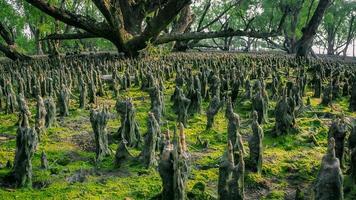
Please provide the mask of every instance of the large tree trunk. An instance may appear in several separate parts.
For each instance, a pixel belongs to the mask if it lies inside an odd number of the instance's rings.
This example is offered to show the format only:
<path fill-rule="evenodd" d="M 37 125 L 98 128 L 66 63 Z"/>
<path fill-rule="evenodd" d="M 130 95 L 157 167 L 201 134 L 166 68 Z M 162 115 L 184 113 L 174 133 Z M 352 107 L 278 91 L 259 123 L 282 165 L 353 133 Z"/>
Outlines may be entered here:
<path fill-rule="evenodd" d="M 297 57 L 307 57 L 308 52 L 309 53 L 312 46 L 314 37 L 323 17 L 326 10 L 331 4 L 332 0 L 319 0 L 318 6 L 317 7 L 312 17 L 307 26 L 302 29 L 303 34 L 301 39 L 298 41 L 297 48 Z"/>
<path fill-rule="evenodd" d="M 173 24 L 172 33 L 182 33 L 189 32 L 192 24 L 194 22 L 195 16 L 192 14 L 190 5 L 187 5 L 187 6 L 183 8 L 177 21 Z M 186 41 L 179 41 L 175 42 L 173 49 L 175 51 L 186 51 L 188 48 L 188 42 Z"/>
<path fill-rule="evenodd" d="M 290 25 L 290 35 L 288 36 L 287 32 L 286 35 L 284 46 L 287 50 L 287 53 L 292 54 L 296 53 L 296 45 L 297 41 L 296 32 L 299 18 L 299 14 L 302 7 L 302 6 L 295 8 L 292 13 Z"/>

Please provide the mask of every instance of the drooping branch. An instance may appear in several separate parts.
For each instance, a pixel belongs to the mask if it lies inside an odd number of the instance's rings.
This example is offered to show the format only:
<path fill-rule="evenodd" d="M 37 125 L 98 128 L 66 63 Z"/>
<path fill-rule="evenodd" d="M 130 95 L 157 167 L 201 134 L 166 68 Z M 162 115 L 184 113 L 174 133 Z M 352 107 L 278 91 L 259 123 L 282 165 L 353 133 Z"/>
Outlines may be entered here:
<path fill-rule="evenodd" d="M 276 30 L 276 32 L 281 33 L 282 30 L 287 16 L 288 16 L 289 12 L 288 14 L 289 11 L 286 9 L 284 9 L 283 12 L 283 14 Z"/>
<path fill-rule="evenodd" d="M 232 42 L 233 36 L 242 36 L 257 35 L 254 33 L 258 33 L 258 31 L 253 31 L 255 30 L 249 31 L 249 30 L 253 21 L 256 19 L 254 18 L 251 19 L 247 21 L 246 20 L 241 14 L 241 19 L 242 19 L 245 26 L 245 28 L 241 31 L 235 31 L 237 32 L 232 34 L 230 31 L 232 30 L 227 31 L 229 32 L 226 36 L 224 36 L 225 34 L 224 33 L 218 34 L 216 35 L 224 35 L 220 37 L 229 37 Z M 283 27 L 283 25 L 288 14 L 288 10 L 286 8 L 282 8 L 283 14 L 277 29 L 274 32 L 273 30 L 269 33 L 264 33 L 260 35 L 266 35 L 268 39 L 268 37 L 274 37 L 275 35 L 279 35 Z M 220 18 L 231 9 L 234 7 L 239 5 L 243 0 L 239 0 L 232 4 L 228 7 L 213 20 L 209 23 L 203 27 L 197 30 L 199 31 L 196 32 L 199 32 L 216 22 L 216 20 L 220 21 Z M 195 39 L 188 43 L 190 47 L 194 47 L 199 41 L 199 39 Z M 206 34 L 212 36 L 216 34 Z M 221 31 L 222 30 L 218 31 L 221 32 Z M 206 39 L 208 38 L 203 38 Z"/>
<path fill-rule="evenodd" d="M 244 36 L 256 38 L 262 38 L 275 37 L 280 35 L 280 32 L 275 31 L 269 32 L 247 31 L 239 30 L 233 31 L 235 30 L 226 30 L 228 31 L 207 32 L 191 32 L 180 34 L 167 34 L 160 36 L 155 40 L 154 44 L 160 44 L 167 43 L 173 41 L 178 41 L 195 40 L 199 40 L 213 38 L 229 37 L 238 36 Z"/>
<path fill-rule="evenodd" d="M 229 6 L 222 12 L 211 21 L 207 24 L 201 27 L 199 28 L 201 29 L 197 29 L 197 32 L 199 32 L 207 28 L 216 22 L 230 10 L 236 6 L 238 6 L 242 1 L 243 0 L 239 0 L 233 3 Z"/>
<path fill-rule="evenodd" d="M 14 40 L 14 36 L 11 30 L 10 29 L 0 22 L 0 35 L 8 45 L 14 45 L 15 41 Z"/>
<path fill-rule="evenodd" d="M 288 13 L 286 12 L 285 11 L 276 30 L 273 30 L 269 32 L 261 32 L 253 30 L 248 31 L 246 30 L 233 30 L 231 29 L 213 32 L 189 32 L 181 34 L 164 34 L 158 37 L 157 38 L 154 42 L 154 44 L 161 44 L 170 42 L 175 41 L 181 41 L 198 40 L 214 38 L 228 37 L 239 36 L 244 36 L 256 38 L 266 38 L 279 36 L 281 33 L 282 28 Z"/>
<path fill-rule="evenodd" d="M 207 13 L 211 6 L 211 0 L 208 0 L 208 1 L 205 6 L 203 12 L 203 14 L 202 14 L 198 23 L 198 25 L 197 30 L 201 30 L 202 24 L 204 20 Z"/>
<path fill-rule="evenodd" d="M 281 45 L 268 38 L 265 38 L 265 41 L 270 45 L 269 48 L 275 49 L 279 49 L 284 51 L 288 51 L 288 49 L 284 46 L 286 45 Z"/>
<path fill-rule="evenodd" d="M 64 40 L 81 39 L 95 38 L 99 38 L 98 36 L 88 32 L 80 32 L 78 33 L 59 34 L 51 34 L 45 37 L 40 40 Z"/>
<path fill-rule="evenodd" d="M 249 20 L 248 21 L 246 24 L 244 31 L 247 31 L 250 27 L 252 23 L 255 19 L 255 17 L 254 17 Z"/>
<path fill-rule="evenodd" d="M 110 3 L 109 1 L 101 0 L 92 0 L 92 1 L 96 7 L 97 7 L 104 17 L 108 23 L 112 26 L 113 26 L 112 16 L 110 12 Z"/>

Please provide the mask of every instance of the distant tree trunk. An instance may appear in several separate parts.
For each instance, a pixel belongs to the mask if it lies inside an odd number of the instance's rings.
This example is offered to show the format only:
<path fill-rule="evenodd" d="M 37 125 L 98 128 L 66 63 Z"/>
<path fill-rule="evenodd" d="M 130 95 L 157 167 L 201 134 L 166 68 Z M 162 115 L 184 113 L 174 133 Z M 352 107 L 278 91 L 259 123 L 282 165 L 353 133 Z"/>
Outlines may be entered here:
<path fill-rule="evenodd" d="M 327 34 L 327 54 L 330 55 L 334 55 L 337 50 L 335 47 L 336 35 L 341 24 L 343 19 L 345 18 L 341 17 L 340 17 L 339 21 L 332 24 L 328 26 L 327 26 L 326 30 Z"/>
<path fill-rule="evenodd" d="M 225 37 L 224 40 L 224 46 L 223 50 L 226 51 L 230 51 L 231 47 L 231 45 L 233 37 Z"/>
<path fill-rule="evenodd" d="M 233 37 L 225 37 L 224 39 L 224 43 L 223 50 L 225 51 L 229 51 L 230 49 L 230 47 Z M 223 25 L 223 29 L 224 31 L 228 31 L 230 29 L 229 27 L 229 23 L 227 18 L 225 25 L 224 23 Z"/>
<path fill-rule="evenodd" d="M 257 51 L 258 40 L 257 39 L 253 41 L 254 52 L 255 51 Z"/>
<path fill-rule="evenodd" d="M 43 53 L 42 41 L 40 40 L 41 34 L 40 29 L 39 31 L 38 25 L 29 23 L 28 24 L 31 32 L 34 37 L 36 50 L 36 54 L 38 55 L 42 55 Z M 41 17 L 40 19 L 40 23 L 44 23 L 44 17 Z M 27 13 L 26 14 L 26 18 L 29 22 L 29 17 Z"/>
<path fill-rule="evenodd" d="M 327 55 L 334 55 L 335 38 L 335 35 L 332 33 L 328 33 L 327 40 Z"/>
<path fill-rule="evenodd" d="M 250 52 L 252 44 L 254 43 L 255 39 L 250 37 L 248 37 L 246 41 L 245 39 L 246 44 L 245 48 L 242 50 L 245 52 Z"/>
<path fill-rule="evenodd" d="M 353 57 L 355 57 L 355 40 L 353 40 Z"/>
<path fill-rule="evenodd" d="M 343 57 L 345 58 L 347 54 L 347 50 L 351 41 L 353 40 L 353 44 L 354 44 L 355 31 L 356 31 L 355 23 L 355 19 L 356 15 L 352 15 L 350 22 L 348 33 L 347 40 L 345 46 L 345 48 L 343 50 Z M 354 45 L 353 46 L 353 57 L 355 52 Z"/>
<path fill-rule="evenodd" d="M 326 10 L 331 4 L 332 0 L 319 0 L 318 6 L 317 7 L 312 17 L 307 26 L 302 29 L 302 34 L 303 32 L 302 38 L 298 41 L 297 48 L 297 52 L 296 57 L 307 57 L 308 52 L 309 53 L 312 46 L 314 37 L 323 17 Z"/>
<path fill-rule="evenodd" d="M 36 33 L 34 36 L 36 49 L 37 56 L 38 55 L 42 55 L 43 53 L 42 45 L 42 41 L 40 41 L 40 32 L 37 28 Z"/>

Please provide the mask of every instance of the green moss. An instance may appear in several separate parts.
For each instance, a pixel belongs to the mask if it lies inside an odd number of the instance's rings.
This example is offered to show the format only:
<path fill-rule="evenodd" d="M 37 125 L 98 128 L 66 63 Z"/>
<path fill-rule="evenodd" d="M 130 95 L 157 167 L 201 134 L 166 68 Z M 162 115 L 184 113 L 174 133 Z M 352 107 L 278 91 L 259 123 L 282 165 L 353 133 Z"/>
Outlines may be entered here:
<path fill-rule="evenodd" d="M 345 200 L 352 200 L 356 198 L 356 184 L 353 183 L 351 177 L 349 176 L 344 176 L 344 186 Z"/>
<path fill-rule="evenodd" d="M 266 197 L 262 198 L 264 200 L 284 200 L 285 198 L 285 191 L 278 190 L 274 190 L 270 192 Z"/>
<path fill-rule="evenodd" d="M 21 189 L 11 190 L 0 188 L 1 198 L 8 199 L 121 199 L 127 197 L 134 199 L 149 199 L 155 197 L 162 189 L 161 180 L 156 168 L 145 169 L 138 161 L 129 162 L 118 168 L 114 164 L 114 154 L 105 158 L 99 163 L 94 162 L 95 153 L 82 150 L 71 138 L 85 131 L 92 135 L 92 130 L 89 120 L 89 110 L 78 109 L 78 103 L 72 99 L 70 106 L 70 115 L 53 127 L 48 129 L 41 137 L 41 141 L 38 149 L 33 158 L 33 177 L 34 183 L 49 183 L 45 187 L 33 189 Z M 321 158 L 325 151 L 329 119 L 315 118 L 315 113 L 329 112 L 333 114 L 338 114 L 342 112 L 349 116 L 356 116 L 356 112 L 350 113 L 348 109 L 348 97 L 344 97 L 335 101 L 333 110 L 327 106 L 320 105 L 320 99 L 311 98 L 312 110 L 304 112 L 297 120 L 298 131 L 288 135 L 275 138 L 271 136 L 275 121 L 274 116 L 274 108 L 277 101 L 269 100 L 268 122 L 262 125 L 265 135 L 263 142 L 264 148 L 262 174 L 251 173 L 246 168 L 245 185 L 249 192 L 261 189 L 271 191 L 262 199 L 284 199 L 286 195 L 285 189 L 299 185 L 310 185 L 315 178 L 320 164 Z M 227 121 L 224 116 L 224 108 L 216 116 L 212 130 L 205 130 L 206 122 L 206 112 L 209 102 L 204 101 L 202 105 L 202 113 L 190 117 L 185 131 L 189 150 L 192 155 L 192 166 L 187 188 L 199 199 L 209 199 L 217 196 L 218 168 L 221 158 L 226 148 L 227 132 Z M 136 119 L 139 125 L 140 134 L 144 135 L 147 130 L 147 114 L 150 109 L 149 93 L 141 91 L 139 87 L 134 87 L 124 91 L 120 91 L 120 98 L 131 97 L 136 109 Z M 236 105 L 235 112 L 239 114 L 241 119 L 241 127 L 240 131 L 243 136 L 243 141 L 247 151 L 247 139 L 251 132 L 250 124 L 251 102 L 247 100 L 243 100 Z M 174 90 L 174 84 L 171 80 L 166 83 L 165 97 L 166 113 L 162 119 L 162 131 L 166 130 L 166 120 L 172 133 L 177 117 L 172 110 L 172 103 L 169 99 Z M 0 113 L 0 133 L 16 136 L 16 131 L 17 114 L 6 115 Z M 13 160 L 15 152 L 15 139 L 0 141 L 0 163 L 5 164 L 7 160 Z M 70 184 L 66 179 L 82 169 L 88 171 L 86 182 Z M 107 96 L 98 98 L 99 105 L 109 105 L 111 113 L 116 114 L 115 106 L 116 100 L 109 91 Z M 353 199 L 356 195 L 356 188 L 345 179 L 345 195 L 346 199 Z M 109 134 L 116 133 L 120 125 L 120 118 L 109 119 L 108 126 Z M 50 166 L 49 170 L 40 170 L 40 155 L 42 150 L 46 152 Z M 207 150 L 196 144 L 198 135 L 203 140 L 208 140 L 210 145 Z M 201 183 L 205 185 L 205 192 L 193 189 L 195 185 Z M 141 153 L 141 149 L 129 149 L 130 153 L 137 157 Z M 319 146 L 314 146 L 310 140 L 311 133 L 316 137 Z M 0 169 L 0 178 L 6 175 L 10 170 L 5 169 Z M 34 116 L 35 101 L 30 101 L 29 105 Z M 115 151 L 117 147 L 116 141 L 111 141 L 110 148 Z M 314 94 L 308 88 L 305 99 Z M 240 95 L 238 99 L 244 99 Z"/>
<path fill-rule="evenodd" d="M 268 187 L 268 182 L 261 174 L 253 173 L 247 173 L 245 176 L 245 187 L 250 188 L 258 189 L 259 188 Z"/>

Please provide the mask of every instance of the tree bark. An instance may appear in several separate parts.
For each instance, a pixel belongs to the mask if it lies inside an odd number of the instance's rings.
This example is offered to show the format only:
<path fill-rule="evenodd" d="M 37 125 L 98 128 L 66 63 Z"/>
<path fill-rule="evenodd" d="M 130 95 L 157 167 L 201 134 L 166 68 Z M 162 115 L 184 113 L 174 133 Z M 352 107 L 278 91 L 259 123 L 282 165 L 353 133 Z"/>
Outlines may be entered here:
<path fill-rule="evenodd" d="M 174 24 L 171 32 L 174 33 L 182 33 L 189 32 L 191 26 L 195 18 L 194 14 L 192 14 L 190 5 L 187 5 L 187 6 L 183 8 L 178 19 Z M 176 51 L 186 51 L 188 48 L 187 42 L 179 42 L 179 41 L 175 43 L 173 49 Z"/>
<path fill-rule="evenodd" d="M 317 7 L 312 17 L 307 26 L 302 29 L 303 34 L 301 39 L 298 41 L 297 46 L 297 53 L 296 57 L 307 57 L 308 52 L 309 53 L 312 46 L 314 37 L 323 17 L 326 10 L 331 4 L 332 0 L 319 0 L 318 6 Z"/>

